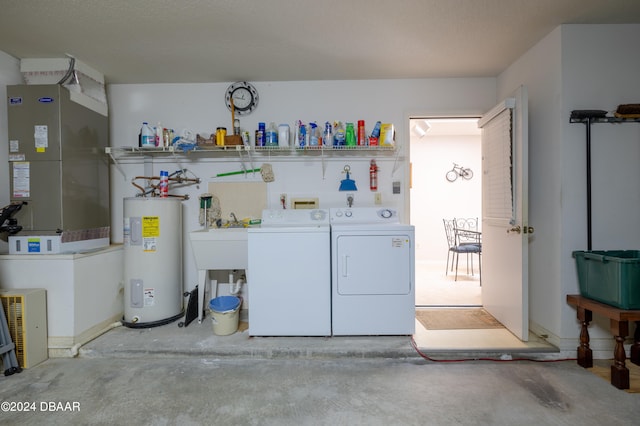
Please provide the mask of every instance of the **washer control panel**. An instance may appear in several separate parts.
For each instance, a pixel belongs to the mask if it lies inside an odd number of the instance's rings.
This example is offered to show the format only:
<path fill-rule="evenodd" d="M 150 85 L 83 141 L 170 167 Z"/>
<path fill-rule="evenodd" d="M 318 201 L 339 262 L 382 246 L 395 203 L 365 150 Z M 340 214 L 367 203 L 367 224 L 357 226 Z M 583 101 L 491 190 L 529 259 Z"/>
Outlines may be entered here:
<path fill-rule="evenodd" d="M 285 209 L 266 209 L 262 213 L 261 227 L 277 226 L 280 227 L 318 225 L 329 225 L 329 211 L 324 209 Z"/>

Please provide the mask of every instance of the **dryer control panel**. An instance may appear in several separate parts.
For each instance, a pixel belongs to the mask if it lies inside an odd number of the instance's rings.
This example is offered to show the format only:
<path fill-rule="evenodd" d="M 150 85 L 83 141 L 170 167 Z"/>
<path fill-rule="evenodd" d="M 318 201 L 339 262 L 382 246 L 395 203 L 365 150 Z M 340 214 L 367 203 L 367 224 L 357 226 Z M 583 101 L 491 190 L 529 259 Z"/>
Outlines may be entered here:
<path fill-rule="evenodd" d="M 330 220 L 332 224 L 346 224 L 350 223 L 357 224 L 378 224 L 391 223 L 389 224 L 399 223 L 399 218 L 396 210 L 388 208 L 374 207 L 358 207 L 354 208 L 334 208 L 330 209 Z"/>

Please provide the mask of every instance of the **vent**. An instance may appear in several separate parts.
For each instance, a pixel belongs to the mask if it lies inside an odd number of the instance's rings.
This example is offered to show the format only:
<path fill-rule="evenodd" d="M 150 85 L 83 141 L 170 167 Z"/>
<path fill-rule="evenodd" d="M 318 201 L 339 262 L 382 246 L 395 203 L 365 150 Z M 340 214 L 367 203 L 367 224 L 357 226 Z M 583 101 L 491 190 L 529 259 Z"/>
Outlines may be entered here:
<path fill-rule="evenodd" d="M 20 367 L 27 369 L 40 363 L 48 358 L 46 291 L 42 289 L 0 289 L 0 301 L 6 317 L 8 331 L 15 346 L 15 356 Z"/>
<path fill-rule="evenodd" d="M 10 335 L 15 346 L 15 353 L 18 363 L 24 369 L 25 363 L 24 321 L 23 301 L 21 296 L 6 296 L 1 298 L 3 308 L 6 316 L 9 332 Z"/>

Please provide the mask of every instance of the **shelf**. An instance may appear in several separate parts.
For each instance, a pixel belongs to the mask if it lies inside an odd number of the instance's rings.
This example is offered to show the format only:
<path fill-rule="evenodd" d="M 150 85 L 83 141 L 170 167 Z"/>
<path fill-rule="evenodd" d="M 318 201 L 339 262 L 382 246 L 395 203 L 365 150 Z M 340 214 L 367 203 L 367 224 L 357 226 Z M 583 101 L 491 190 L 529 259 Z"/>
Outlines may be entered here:
<path fill-rule="evenodd" d="M 627 123 L 632 122 L 640 123 L 640 118 L 632 118 L 610 117 L 594 117 L 590 118 L 570 118 L 570 123 L 582 123 L 586 124 L 591 123 Z"/>
<path fill-rule="evenodd" d="M 141 157 L 152 157 L 164 155 L 175 156 L 177 161 L 190 156 L 224 155 L 237 154 L 244 168 L 247 168 L 245 161 L 250 163 L 251 169 L 255 168 L 253 164 L 253 155 L 261 156 L 266 154 L 270 155 L 316 155 L 322 157 L 323 178 L 325 171 L 325 156 L 341 156 L 356 155 L 360 153 L 376 153 L 395 154 L 394 171 L 396 167 L 400 150 L 394 145 L 372 146 L 323 146 L 291 147 L 269 146 L 262 147 L 238 145 L 222 146 L 212 146 L 206 147 L 189 145 L 190 149 L 182 149 L 178 146 L 143 148 L 135 146 L 111 147 L 106 147 L 105 151 L 110 157 L 121 174 L 126 177 L 125 173 L 118 163 L 119 158 L 140 156 Z"/>
<path fill-rule="evenodd" d="M 586 130 L 586 175 L 587 197 L 587 249 L 592 250 L 592 198 L 591 194 L 592 188 L 591 161 L 591 125 L 599 123 L 610 123 L 614 124 L 623 123 L 640 123 L 640 118 L 631 118 L 604 116 L 596 116 L 592 117 L 570 117 L 570 123 L 578 123 L 585 124 Z"/>
<path fill-rule="evenodd" d="M 170 154 L 179 154 L 184 155 L 193 153 L 196 154 L 203 154 L 224 153 L 229 152 L 233 153 L 242 152 L 289 153 L 293 152 L 297 153 L 332 152 L 393 152 L 397 148 L 394 146 L 333 146 L 311 147 L 290 147 L 268 146 L 262 147 L 238 145 L 231 146 L 198 147 L 191 149 L 182 149 L 172 146 L 168 147 L 148 148 L 144 148 L 131 146 L 119 147 L 105 147 L 105 153 L 111 155 L 147 155 Z"/>

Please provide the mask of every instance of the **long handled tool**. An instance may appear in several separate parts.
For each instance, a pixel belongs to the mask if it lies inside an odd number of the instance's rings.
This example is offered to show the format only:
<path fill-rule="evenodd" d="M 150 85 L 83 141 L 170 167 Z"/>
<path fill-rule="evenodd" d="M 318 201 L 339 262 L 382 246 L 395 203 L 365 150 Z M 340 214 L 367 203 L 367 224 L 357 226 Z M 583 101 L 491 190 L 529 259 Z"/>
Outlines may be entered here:
<path fill-rule="evenodd" d="M 1 354 L 4 368 L 4 375 L 8 376 L 22 371 L 15 354 L 15 345 L 11 338 L 5 314 L 2 304 L 0 304 L 0 356 Z"/>
<path fill-rule="evenodd" d="M 275 178 L 271 164 L 267 163 L 264 163 L 261 168 L 257 168 L 245 170 L 241 170 L 229 172 L 219 173 L 214 177 L 220 177 L 251 173 L 260 172 L 264 182 L 274 182 Z"/>

